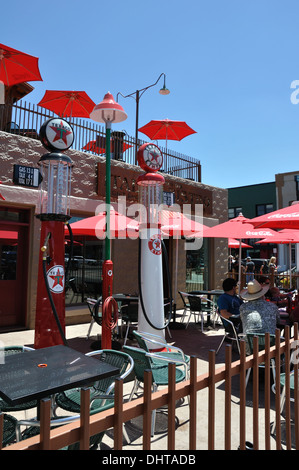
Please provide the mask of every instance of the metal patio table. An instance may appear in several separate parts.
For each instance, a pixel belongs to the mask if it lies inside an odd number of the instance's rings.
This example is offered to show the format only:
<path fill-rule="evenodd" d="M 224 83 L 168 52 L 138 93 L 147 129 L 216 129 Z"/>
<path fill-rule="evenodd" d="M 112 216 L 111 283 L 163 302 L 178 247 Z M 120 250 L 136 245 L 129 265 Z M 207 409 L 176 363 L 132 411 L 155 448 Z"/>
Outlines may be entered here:
<path fill-rule="evenodd" d="M 91 384 L 97 380 L 112 376 L 119 373 L 119 369 L 96 359 L 85 355 L 64 345 L 59 345 L 35 350 L 21 354 L 16 354 L 5 357 L 5 363 L 0 365 L 0 396 L 12 405 L 20 404 L 35 399 L 39 401 L 43 398 L 48 397 L 58 392 L 73 388 Z"/>

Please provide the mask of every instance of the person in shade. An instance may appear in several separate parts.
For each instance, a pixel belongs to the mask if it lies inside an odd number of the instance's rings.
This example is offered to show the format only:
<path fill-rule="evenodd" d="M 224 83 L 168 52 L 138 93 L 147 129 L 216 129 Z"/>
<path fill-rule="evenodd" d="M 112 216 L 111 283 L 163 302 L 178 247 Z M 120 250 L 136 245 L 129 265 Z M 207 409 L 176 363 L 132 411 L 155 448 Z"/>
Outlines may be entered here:
<path fill-rule="evenodd" d="M 264 333 L 268 332 L 275 335 L 275 331 L 280 321 L 280 317 L 278 307 L 273 303 L 265 300 L 265 295 L 270 286 L 268 285 L 262 285 L 255 279 L 248 282 L 247 288 L 242 290 L 240 294 L 241 298 L 245 301 L 240 308 L 240 315 L 244 334 L 253 333 Z"/>
<path fill-rule="evenodd" d="M 238 333 L 242 332 L 242 326 L 240 318 L 240 307 L 244 301 L 237 295 L 238 282 L 232 278 L 226 278 L 222 285 L 224 292 L 219 298 L 217 304 L 218 304 L 219 312 L 221 316 L 230 320 L 234 325 Z"/>

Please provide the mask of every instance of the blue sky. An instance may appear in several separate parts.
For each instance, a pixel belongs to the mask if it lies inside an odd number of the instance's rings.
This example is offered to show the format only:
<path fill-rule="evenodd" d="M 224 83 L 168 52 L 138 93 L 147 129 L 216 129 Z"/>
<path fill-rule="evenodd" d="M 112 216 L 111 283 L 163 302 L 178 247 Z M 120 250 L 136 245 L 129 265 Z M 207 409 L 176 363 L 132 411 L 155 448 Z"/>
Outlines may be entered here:
<path fill-rule="evenodd" d="M 83 90 L 98 104 L 107 92 L 128 94 L 154 83 L 162 72 L 167 76 L 167 86 L 171 92 L 168 96 L 161 96 L 158 92 L 163 82 L 145 92 L 140 101 L 139 127 L 154 119 L 185 120 L 197 133 L 179 142 L 169 141 L 168 148 L 195 157 L 202 163 L 202 183 L 225 188 L 273 181 L 277 173 L 299 170 L 299 104 L 292 103 L 291 96 L 299 101 L 299 63 L 298 56 L 299 30 L 298 26 L 299 4 L 298 0 L 166 0 L 162 1 L 124 0 L 105 1 L 101 0 L 67 0 L 45 4 L 35 0 L 16 0 L 1 4 L 1 27 L 0 42 L 38 57 L 43 82 L 30 82 L 35 88 L 26 100 L 38 104 L 46 89 Z M 129 116 L 125 122 L 113 126 L 114 130 L 125 129 L 131 135 L 135 135 L 135 102 L 132 98 L 118 99 Z M 297 79 L 298 95 L 291 85 Z"/>

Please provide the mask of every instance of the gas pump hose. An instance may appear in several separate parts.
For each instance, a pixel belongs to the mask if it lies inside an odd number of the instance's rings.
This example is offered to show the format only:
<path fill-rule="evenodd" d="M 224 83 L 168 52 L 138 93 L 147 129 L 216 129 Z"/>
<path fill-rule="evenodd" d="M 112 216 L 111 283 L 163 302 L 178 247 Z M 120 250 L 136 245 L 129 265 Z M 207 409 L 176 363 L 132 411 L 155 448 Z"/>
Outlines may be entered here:
<path fill-rule="evenodd" d="M 106 298 L 103 305 L 102 326 L 106 329 L 111 331 L 117 326 L 118 322 L 118 306 L 116 300 L 111 296 Z M 112 309 L 114 314 L 112 319 Z"/>
<path fill-rule="evenodd" d="M 70 224 L 67 222 L 65 223 L 67 226 L 70 238 L 70 246 L 68 262 L 66 267 L 65 274 L 65 279 L 67 282 L 68 278 L 68 275 L 69 271 L 73 256 L 73 233 Z"/>
<path fill-rule="evenodd" d="M 158 327 L 151 322 L 148 317 L 145 308 L 142 294 L 141 277 L 141 240 L 139 237 L 139 249 L 138 272 L 138 277 L 139 295 L 141 307 L 145 318 L 149 325 L 154 329 L 159 330 L 163 330 L 167 328 L 171 320 L 172 314 L 172 291 L 169 268 L 168 259 L 167 253 L 164 241 L 161 239 L 163 253 L 165 260 L 166 269 L 170 300 L 169 309 L 169 315 L 168 319 L 166 323 L 163 327 Z"/>

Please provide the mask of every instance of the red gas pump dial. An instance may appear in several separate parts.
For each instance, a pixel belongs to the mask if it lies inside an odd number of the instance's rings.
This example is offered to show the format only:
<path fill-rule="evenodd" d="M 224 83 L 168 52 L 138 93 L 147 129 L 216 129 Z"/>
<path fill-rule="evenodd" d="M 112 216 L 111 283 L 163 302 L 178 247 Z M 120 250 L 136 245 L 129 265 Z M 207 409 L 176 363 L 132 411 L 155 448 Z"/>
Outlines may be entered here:
<path fill-rule="evenodd" d="M 163 162 L 163 156 L 161 151 L 157 145 L 150 143 L 145 143 L 138 149 L 137 156 L 138 162 L 141 168 L 147 172 L 155 172 L 159 170 L 162 166 Z"/>

